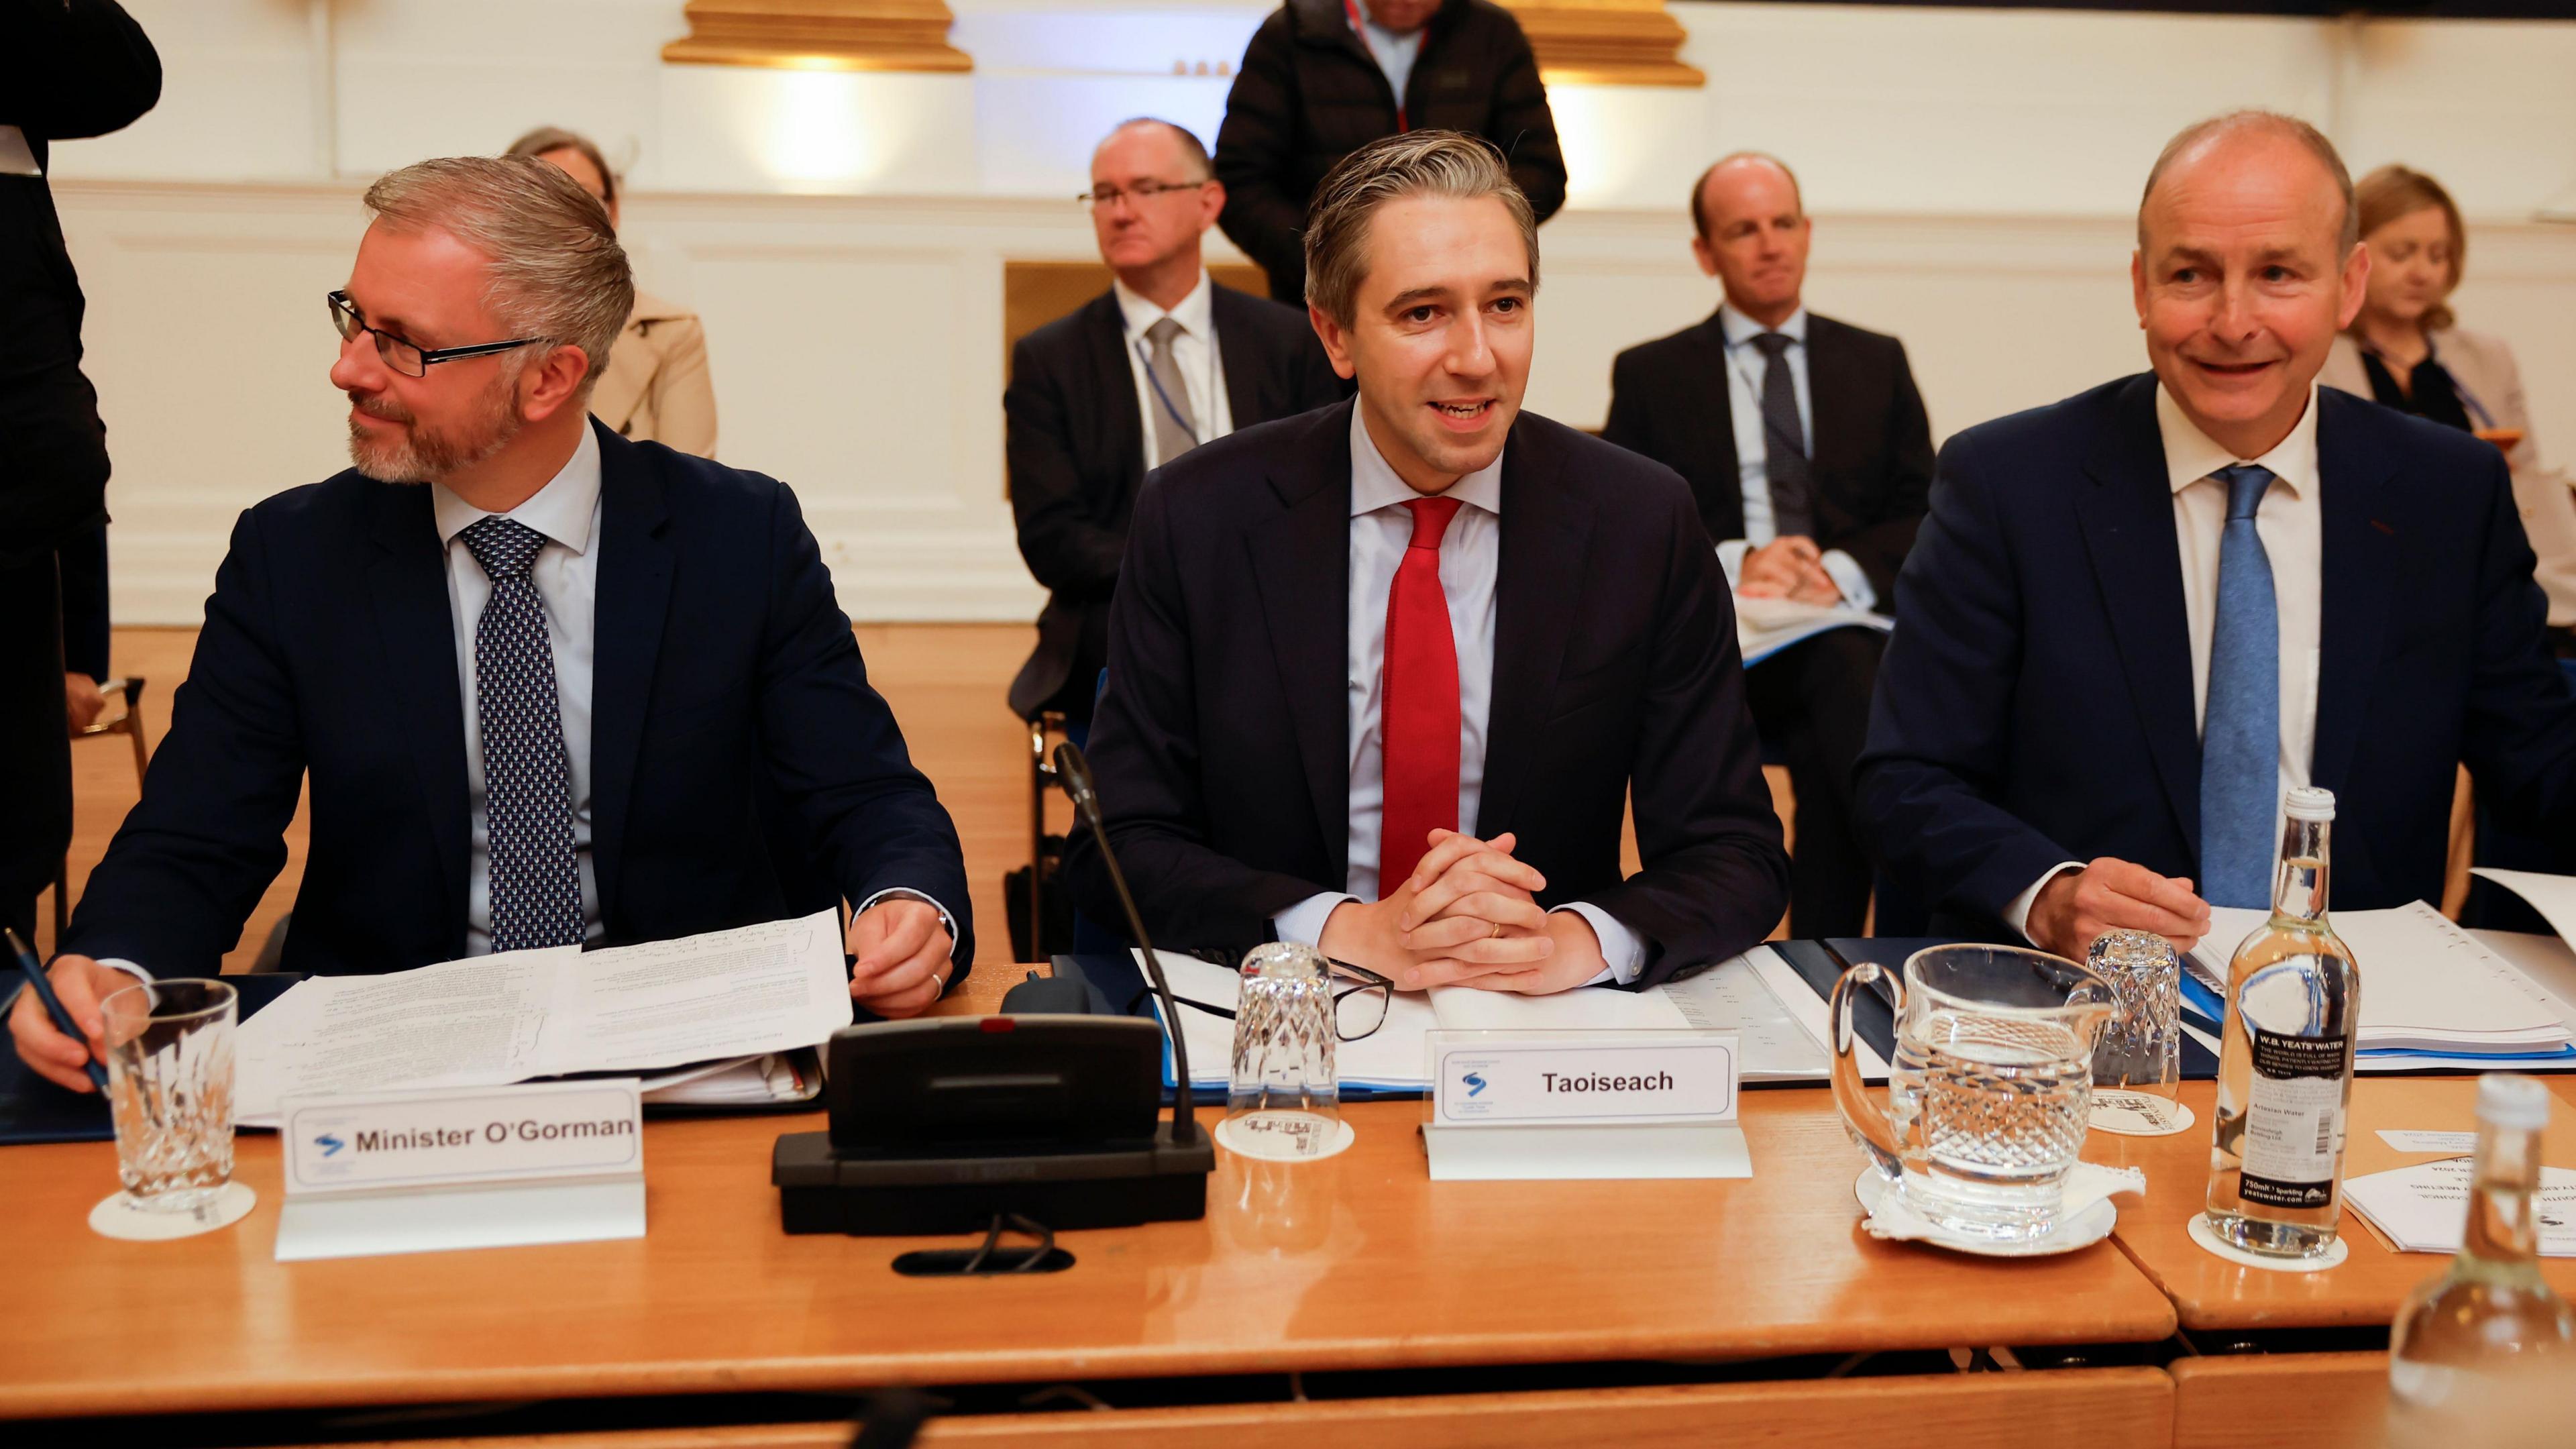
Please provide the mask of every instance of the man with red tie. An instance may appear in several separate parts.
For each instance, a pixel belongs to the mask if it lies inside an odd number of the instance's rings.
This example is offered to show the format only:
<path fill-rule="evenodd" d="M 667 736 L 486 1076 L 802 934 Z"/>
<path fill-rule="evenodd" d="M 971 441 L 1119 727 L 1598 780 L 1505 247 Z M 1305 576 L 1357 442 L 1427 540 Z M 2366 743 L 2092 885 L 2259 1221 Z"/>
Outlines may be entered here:
<path fill-rule="evenodd" d="M 1137 504 L 1110 627 L 1110 672 L 1090 747 L 1111 841 L 1158 945 L 1238 949 L 1270 938 L 1306 941 L 1414 989 L 1450 983 L 1539 994 L 1591 984 L 1649 985 L 1726 958 L 1761 940 L 1782 915 L 1788 870 L 1749 715 L 1728 590 L 1686 484 L 1666 467 L 1519 410 L 1533 344 L 1538 261 L 1533 214 L 1497 151 L 1467 135 L 1426 130 L 1388 138 L 1354 154 L 1325 179 L 1305 234 L 1309 317 L 1355 402 L 1242 431 L 1194 450 L 1149 478 Z M 1096 921 L 1120 919 L 1102 861 L 1081 837 L 1067 853 L 1076 898 Z M 1632 796 L 1642 871 L 1622 877 L 1621 814 Z"/>

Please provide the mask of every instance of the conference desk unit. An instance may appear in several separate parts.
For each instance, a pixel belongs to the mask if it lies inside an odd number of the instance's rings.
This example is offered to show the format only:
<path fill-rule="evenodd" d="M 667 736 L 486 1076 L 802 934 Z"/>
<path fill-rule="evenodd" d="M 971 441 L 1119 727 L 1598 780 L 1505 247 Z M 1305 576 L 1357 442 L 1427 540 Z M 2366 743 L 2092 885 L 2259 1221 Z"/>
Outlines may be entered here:
<path fill-rule="evenodd" d="M 2197 1350 L 2167 1365 L 2176 1385 L 2176 1444 L 2194 1449 L 2263 1445 L 2341 1446 L 2376 1443 L 2385 1411 L 2388 1356 L 2380 1347 L 2344 1352 L 2264 1353 L 2264 1341 L 2309 1330 L 2350 1330 L 2368 1338 L 2391 1322 L 2409 1292 L 2448 1265 L 2443 1255 L 2393 1252 L 2346 1207 L 2341 1236 L 2349 1256 L 2333 1270 L 2295 1275 L 2240 1266 L 2208 1254 L 2189 1239 L 2186 1225 L 2203 1204 L 2215 1086 L 2190 1083 L 2181 1094 L 2198 1118 L 2192 1129 L 2164 1138 L 2122 1138 L 2094 1132 L 2084 1154 L 2089 1161 L 2145 1168 L 2150 1186 L 2142 1200 L 2124 1198 L 2114 1240 L 2175 1306 L 2184 1342 Z M 2468 1130 L 2474 1123 L 2475 1078 L 2363 1077 L 2356 1080 L 2347 1132 L 2348 1162 L 2379 1129 Z M 2576 1299 L 2576 1259 L 2543 1259 L 2543 1276 L 2561 1293 Z M 2548 1077 L 2560 1117 L 2576 1112 L 2576 1078 Z M 2299 1420 L 2285 1433 L 2279 1415 L 2284 1404 L 2298 1405 Z M 2571 1423 L 2576 1423 L 2576 1384 L 2570 1384 Z"/>
<path fill-rule="evenodd" d="M 1289 1168 L 1221 1155 L 1205 1220 L 1061 1234 L 1077 1263 L 1063 1273 L 963 1280 L 897 1276 L 897 1253 L 959 1241 L 785 1235 L 767 1165 L 776 1134 L 821 1126 L 819 1114 L 654 1120 L 645 1129 L 648 1235 L 637 1240 L 282 1264 L 272 1260 L 281 1179 L 276 1137 L 244 1134 L 237 1172 L 262 1198 L 245 1222 L 197 1239 L 146 1245 L 94 1237 L 84 1217 L 115 1180 L 107 1143 L 0 1151 L 0 1200 L 10 1204 L 9 1313 L 0 1320 L 0 1415 L 14 1420 L 289 1412 L 277 1437 L 364 1439 L 346 1412 L 376 1406 L 591 1400 L 618 1423 L 652 1423 L 652 1403 L 860 1392 L 877 1386 L 1084 1385 L 1116 1400 L 1120 1381 L 1178 1386 L 1183 1406 L 936 1419 L 923 1443 L 1315 1444 L 1702 1442 L 1714 1426 L 1817 1444 L 2169 1444 L 2172 1382 L 2152 1365 L 1959 1374 L 1943 1351 L 2021 1345 L 2156 1345 L 2175 1330 L 2173 1306 L 2110 1244 L 2044 1260 L 1982 1261 L 1866 1238 L 1851 1189 L 1862 1163 L 1822 1090 L 1748 1092 L 1742 1112 L 1756 1173 L 1747 1181 L 1431 1183 L 1425 1173 L 1418 1102 L 1353 1104 L 1356 1144 L 1338 1158 Z M 731 1444 L 834 1442 L 811 1424 L 573 1442 Z M 947 1009 L 986 1011 L 1019 971 L 988 968 Z M 1625 1387 L 1587 1381 L 1580 1366 L 1630 1366 Z"/>
<path fill-rule="evenodd" d="M 113 1185 L 113 1148 L 96 1144 L 0 1150 L 0 1199 L 10 1204 L 9 1313 L 0 1323 L 0 1417 L 88 1436 L 107 1426 L 176 1443 L 211 1424 L 242 1442 L 334 1442 L 423 1434 L 420 1415 L 372 1416 L 376 1408 L 554 1403 L 543 1436 L 509 1413 L 465 1413 L 422 1441 L 590 1449 L 780 1449 L 848 1443 L 840 1406 L 884 1385 L 917 1385 L 978 1410 L 932 1421 L 924 1445 L 1394 1446 L 1795 1441 L 1805 1445 L 2348 1445 L 2376 1433 L 2384 1352 L 2276 1352 L 2288 1330 L 2343 1328 L 2362 1340 L 2442 1258 L 2390 1253 L 2349 1218 L 2350 1262 L 2301 1278 L 2230 1267 L 2187 1242 L 2206 1167 L 2209 1087 L 2184 1089 L 2201 1123 L 2167 1139 L 2090 1138 L 2087 1159 L 2149 1168 L 2149 1197 L 2122 1199 L 2116 1241 L 2049 1259 L 1987 1261 L 1867 1238 L 1851 1190 L 1862 1163 L 1822 1089 L 1755 1090 L 1741 1100 L 1754 1177 L 1692 1182 L 1431 1183 L 1424 1169 L 1417 1102 L 1354 1103 L 1355 1146 L 1338 1158 L 1288 1168 L 1220 1154 L 1205 1220 L 1061 1234 L 1076 1264 L 1060 1274 L 964 1279 L 899 1277 L 897 1254 L 960 1241 L 785 1235 L 767 1169 L 775 1135 L 820 1126 L 819 1114 L 652 1120 L 645 1129 L 648 1235 L 639 1240 L 284 1264 L 272 1260 L 280 1185 L 276 1137 L 244 1135 L 238 1175 L 262 1194 L 250 1219 L 177 1244 L 112 1243 L 88 1232 L 85 1213 Z M 2454 1126 L 2466 1081 L 2363 1080 L 2353 1128 Z M 1020 970 L 987 969 L 943 1009 L 987 1012 Z M 2552 1280 L 2576 1292 L 2576 1265 L 2552 1262 Z"/>

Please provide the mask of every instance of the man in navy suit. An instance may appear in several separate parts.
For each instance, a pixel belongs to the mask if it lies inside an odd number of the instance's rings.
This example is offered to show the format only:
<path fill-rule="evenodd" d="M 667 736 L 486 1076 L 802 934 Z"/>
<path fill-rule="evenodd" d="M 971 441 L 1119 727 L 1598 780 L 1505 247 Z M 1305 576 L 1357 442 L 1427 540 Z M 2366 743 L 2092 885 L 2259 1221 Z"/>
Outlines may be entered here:
<path fill-rule="evenodd" d="M 1109 833 L 1147 927 L 1163 945 L 1237 948 L 1274 937 L 1305 942 L 1413 988 L 1450 984 L 1537 994 L 1597 983 L 1648 985 L 1742 952 L 1780 920 L 1788 870 L 1747 706 L 1729 591 L 1686 484 L 1667 467 L 1519 410 L 1531 353 L 1538 258 L 1533 213 L 1490 145 L 1457 132 L 1417 131 L 1357 151 L 1325 179 L 1306 233 L 1309 314 L 1339 374 L 1357 380 L 1358 399 L 1202 445 L 1151 476 L 1138 502 L 1110 623 L 1109 679 L 1090 745 Z M 1095 921 L 1121 918 L 1099 854 L 1077 836 L 1067 860 L 1077 900 Z M 1621 814 L 1632 797 L 1642 871 L 1622 877 Z"/>
<path fill-rule="evenodd" d="M 2075 958 L 2106 929 L 2148 929 L 2187 946 L 2209 930 L 2209 906 L 2268 906 L 2283 789 L 2312 783 L 2337 793 L 2333 899 L 2351 909 L 2439 899 L 2456 766 L 2464 761 L 2498 817 L 2564 838 L 2576 827 L 2576 699 L 2543 644 L 2545 605 L 2500 453 L 2479 441 L 2314 384 L 2333 337 L 2359 307 L 2370 261 L 2356 243 L 2351 184 L 2330 143 L 2303 122 L 2255 111 L 2204 121 L 2176 137 L 2152 170 L 2141 206 L 2132 284 L 2154 371 L 1960 433 L 1942 450 L 1928 518 L 1897 584 L 1902 623 L 1883 662 L 1858 785 L 1885 866 L 1959 930 L 2008 928 Z"/>
<path fill-rule="evenodd" d="M 808 882 L 852 904 L 853 1000 L 884 1016 L 927 1007 L 972 958 L 959 839 L 866 673 L 794 495 L 774 480 L 617 436 L 586 417 L 585 398 L 632 301 L 628 266 L 602 207 L 558 170 L 530 157 L 428 161 L 382 178 L 366 197 L 375 219 L 330 310 L 343 340 L 331 378 L 350 397 L 351 472 L 265 500 L 241 517 L 143 796 L 92 876 L 50 976 L 91 1044 L 66 1038 L 23 996 L 9 1022 L 19 1055 L 44 1076 L 82 1091 L 102 994 L 143 975 L 212 975 L 287 853 L 280 836 L 309 780 L 311 844 L 282 965 L 317 973 L 381 973 L 495 950 L 672 938 L 818 908 Z"/>

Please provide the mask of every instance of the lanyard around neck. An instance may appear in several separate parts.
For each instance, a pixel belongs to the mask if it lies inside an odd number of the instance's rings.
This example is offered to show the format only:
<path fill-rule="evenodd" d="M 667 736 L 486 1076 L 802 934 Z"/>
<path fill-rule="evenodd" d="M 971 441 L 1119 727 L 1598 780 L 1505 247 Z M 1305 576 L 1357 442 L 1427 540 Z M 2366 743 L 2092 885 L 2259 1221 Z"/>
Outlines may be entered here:
<path fill-rule="evenodd" d="M 1354 37 L 1369 55 L 1373 64 L 1377 64 L 1375 53 L 1368 43 L 1365 20 L 1358 0 L 1343 0 L 1346 16 Z M 1400 133 L 1409 129 L 1406 114 L 1405 98 L 1400 94 L 1395 96 L 1397 129 Z"/>

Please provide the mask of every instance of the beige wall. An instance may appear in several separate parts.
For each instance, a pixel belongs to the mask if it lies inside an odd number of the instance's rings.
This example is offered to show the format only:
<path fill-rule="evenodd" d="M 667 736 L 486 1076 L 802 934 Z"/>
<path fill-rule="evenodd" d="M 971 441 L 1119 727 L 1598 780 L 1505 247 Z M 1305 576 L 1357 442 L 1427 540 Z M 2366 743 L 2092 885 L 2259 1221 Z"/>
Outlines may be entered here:
<path fill-rule="evenodd" d="M 332 345 L 319 295 L 344 278 L 365 177 L 424 154 L 492 149 L 539 120 L 586 126 L 631 170 L 626 232 L 648 285 L 699 306 L 708 324 L 728 461 L 778 474 L 798 487 L 852 614 L 873 619 L 1024 619 L 1038 601 L 1013 552 L 1001 492 L 1001 263 L 1090 255 L 1088 224 L 1072 203 L 1090 136 L 1118 117 L 1151 110 L 1212 132 L 1227 82 L 1169 72 L 1233 53 L 1264 7 L 1216 3 L 953 0 L 972 77 L 857 76 L 661 66 L 656 49 L 685 28 L 677 4 L 648 0 L 128 0 L 159 42 L 171 75 L 163 107 L 126 134 L 57 151 L 58 199 L 92 305 L 88 344 L 117 463 L 115 606 L 125 622 L 193 622 L 239 508 L 342 465 L 340 403 L 324 379 Z M 2451 180 L 2478 231 L 2463 319 L 2510 336 L 2520 350 L 2545 451 L 2576 457 L 2576 226 L 2533 220 L 2576 201 L 2576 25 L 2408 24 L 1676 3 L 1710 86 L 1688 91 L 1557 89 L 1574 174 L 1574 204 L 1542 233 L 1548 262 L 1531 406 L 1572 423 L 1598 424 L 1615 350 L 1704 316 L 1716 294 L 1689 264 L 1679 196 L 1706 158 L 1739 145 L 1774 148 L 1798 164 L 1819 224 L 1809 298 L 1819 309 L 1905 336 L 1940 435 L 2143 365 L 2124 278 L 2135 186 L 2164 135 L 2199 113 L 2260 102 L 2310 114 L 2343 140 L 2356 169 L 2400 157 Z"/>

